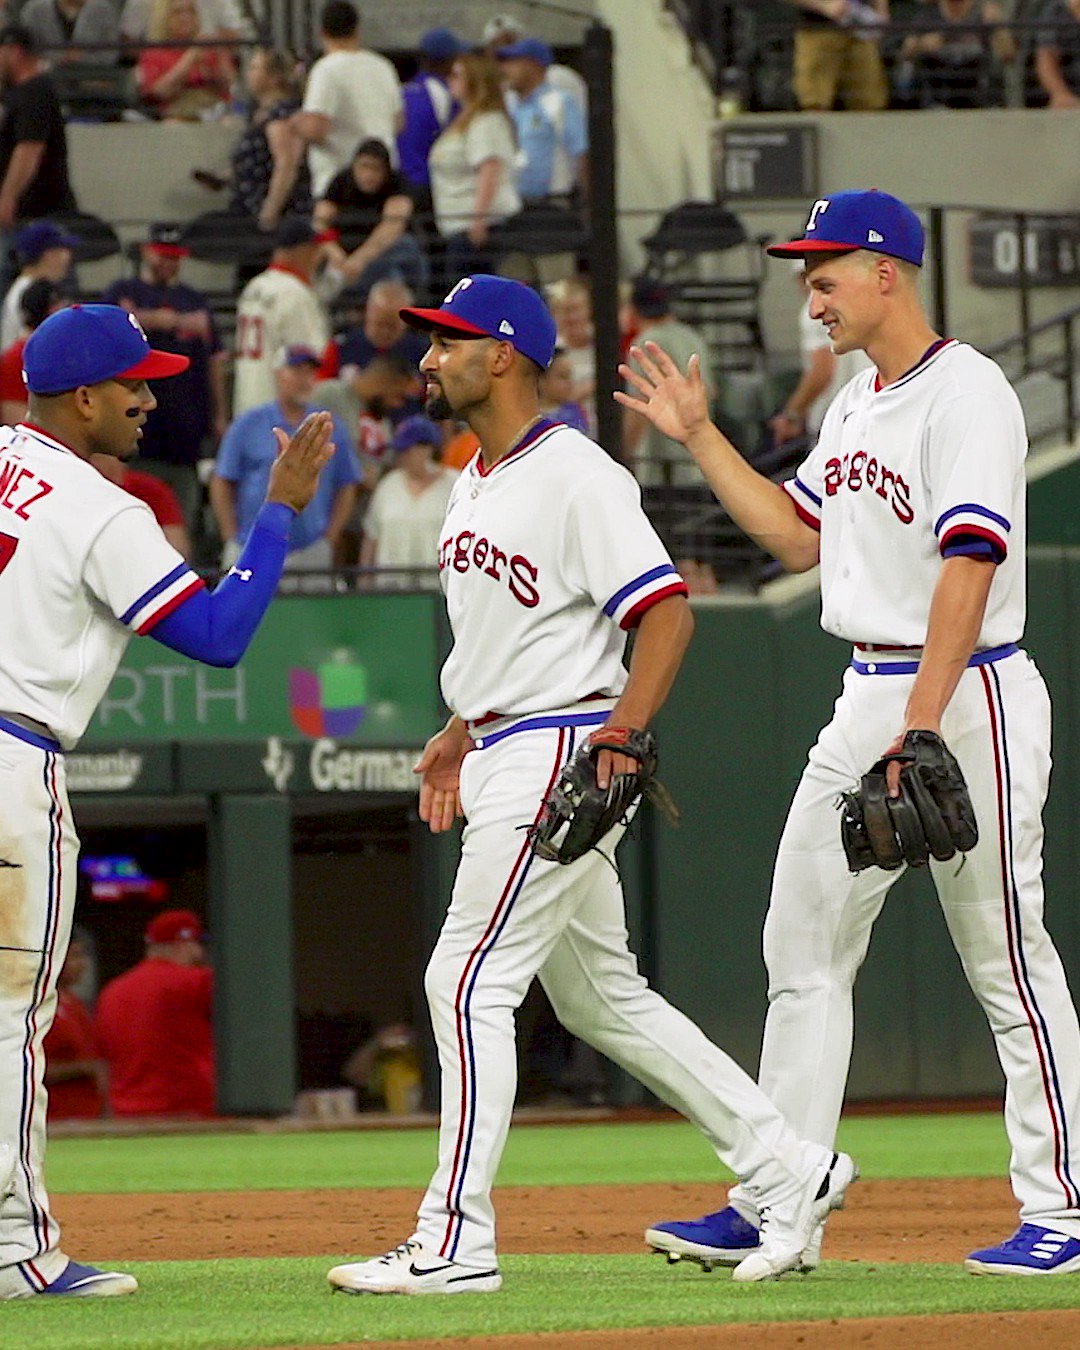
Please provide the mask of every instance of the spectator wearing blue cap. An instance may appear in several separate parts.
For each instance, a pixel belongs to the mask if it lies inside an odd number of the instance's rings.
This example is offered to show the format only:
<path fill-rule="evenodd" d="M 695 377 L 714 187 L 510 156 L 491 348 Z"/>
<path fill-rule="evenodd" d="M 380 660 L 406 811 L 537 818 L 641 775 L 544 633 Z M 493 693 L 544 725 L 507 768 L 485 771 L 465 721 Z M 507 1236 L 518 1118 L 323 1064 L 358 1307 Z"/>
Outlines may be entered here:
<path fill-rule="evenodd" d="M 514 123 L 523 161 L 517 175 L 518 190 L 525 202 L 569 198 L 577 190 L 586 191 L 588 186 L 587 133 L 583 109 L 571 95 L 548 82 L 547 73 L 554 60 L 551 48 L 538 38 L 524 38 L 499 50 L 498 56 L 508 88 L 507 106 Z"/>
<path fill-rule="evenodd" d="M 481 41 L 484 51 L 495 60 L 502 49 L 527 36 L 526 29 L 518 18 L 509 14 L 495 15 L 484 24 Z M 564 91 L 574 98 L 586 116 L 588 109 L 588 94 L 586 82 L 580 74 L 571 67 L 554 60 L 547 68 L 547 80 L 549 84 Z"/>
<path fill-rule="evenodd" d="M 669 288 L 656 279 L 642 276 L 635 280 L 627 307 L 628 324 L 636 334 L 635 344 L 654 343 L 672 359 L 680 369 L 685 369 L 695 352 L 708 365 L 708 344 L 701 334 L 673 313 Z M 690 486 L 700 482 L 700 471 L 685 445 L 664 435 L 634 408 L 623 407 L 623 449 L 628 465 L 642 485 Z M 711 396 L 711 384 L 705 379 Z"/>
<path fill-rule="evenodd" d="M 240 554 L 256 522 L 276 458 L 275 427 L 292 436 L 311 410 L 322 355 L 309 346 L 288 345 L 275 354 L 274 367 L 275 400 L 243 411 L 228 428 L 220 446 L 210 484 L 210 500 L 223 543 L 221 566 L 228 569 Z M 318 489 L 307 506 L 291 521 L 285 565 L 286 572 L 325 571 L 333 567 L 335 547 L 355 505 L 360 474 L 355 455 L 353 438 L 340 418 L 333 415 L 334 454 L 322 474 Z"/>
<path fill-rule="evenodd" d="M 15 235 L 14 246 L 21 265 L 19 274 L 9 287 L 0 312 L 0 351 L 5 350 L 21 337 L 27 336 L 28 332 L 21 311 L 22 296 L 33 281 L 43 279 L 56 284 L 63 282 L 70 272 L 75 250 L 82 241 L 50 220 L 40 220 L 25 225 Z"/>
<path fill-rule="evenodd" d="M 381 588 L 437 588 L 437 555 L 440 531 L 457 472 L 437 462 L 443 439 L 439 426 L 425 415 L 414 415 L 399 423 L 391 442 L 397 462 L 382 476 L 374 491 L 365 519 L 360 559 L 361 566 L 385 569 L 424 569 L 423 573 L 396 571 L 375 576 L 374 584 Z"/>
<path fill-rule="evenodd" d="M 432 146 L 449 124 L 458 107 L 448 87 L 448 78 L 454 59 L 469 50 L 448 28 L 435 28 L 424 33 L 420 39 L 417 74 L 403 86 L 404 124 L 398 138 L 398 151 L 401 172 L 419 212 L 430 212 L 432 205 L 428 159 Z"/>
<path fill-rule="evenodd" d="M 68 176 L 66 131 L 57 92 L 45 64 L 37 54 L 33 37 L 23 25 L 9 24 L 0 29 L 0 85 L 4 89 L 0 103 L 0 292 L 6 289 L 11 277 L 7 260 L 13 234 L 20 223 L 77 209 Z"/>

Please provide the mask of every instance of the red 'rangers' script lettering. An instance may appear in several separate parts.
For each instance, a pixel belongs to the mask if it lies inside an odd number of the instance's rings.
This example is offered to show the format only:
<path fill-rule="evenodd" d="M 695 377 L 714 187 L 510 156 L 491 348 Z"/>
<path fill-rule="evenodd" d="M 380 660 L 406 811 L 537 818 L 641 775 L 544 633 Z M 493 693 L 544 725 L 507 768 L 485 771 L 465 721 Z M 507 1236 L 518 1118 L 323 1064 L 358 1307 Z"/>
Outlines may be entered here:
<path fill-rule="evenodd" d="M 471 530 L 465 530 L 442 541 L 439 552 L 439 571 L 449 567 L 460 573 L 465 573 L 474 568 L 499 583 L 505 582 L 514 599 L 523 606 L 530 609 L 539 605 L 540 595 L 534 583 L 538 580 L 538 569 L 522 554 L 509 555 L 493 542 Z"/>
<path fill-rule="evenodd" d="M 824 488 L 826 496 L 835 496 L 843 485 L 853 492 L 859 492 L 864 485 L 888 503 L 902 524 L 911 524 L 915 517 L 910 498 L 910 488 L 904 478 L 876 458 L 863 451 L 859 451 L 852 455 L 830 459 L 825 463 Z"/>

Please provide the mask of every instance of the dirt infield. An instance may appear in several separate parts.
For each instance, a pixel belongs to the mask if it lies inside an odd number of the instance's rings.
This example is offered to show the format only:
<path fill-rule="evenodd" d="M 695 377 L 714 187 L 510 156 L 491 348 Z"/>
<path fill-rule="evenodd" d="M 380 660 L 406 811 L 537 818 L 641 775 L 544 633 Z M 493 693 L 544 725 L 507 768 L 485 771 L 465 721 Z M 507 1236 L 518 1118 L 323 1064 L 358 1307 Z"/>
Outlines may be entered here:
<path fill-rule="evenodd" d="M 59 1196 L 55 1204 L 68 1247 L 112 1260 L 300 1256 L 322 1253 L 344 1257 L 377 1254 L 399 1243 L 411 1230 L 420 1193 L 413 1189 L 335 1190 L 332 1208 L 324 1191 L 204 1192 Z M 825 1257 L 870 1262 L 931 1262 L 960 1260 L 972 1248 L 1007 1235 L 1016 1225 L 1015 1202 L 1005 1181 L 997 1179 L 934 1180 L 934 1222 L 925 1204 L 927 1183 L 921 1180 L 863 1181 L 854 1188 L 847 1208 L 830 1220 Z M 642 1230 L 664 1218 L 695 1216 L 723 1204 L 723 1192 L 713 1185 L 604 1185 L 576 1188 L 507 1187 L 496 1190 L 501 1250 L 507 1253 L 630 1253 L 643 1251 Z"/>
<path fill-rule="evenodd" d="M 415 1189 L 336 1190 L 332 1209 L 325 1191 L 220 1192 L 59 1196 L 55 1205 L 69 1249 L 108 1261 L 328 1255 L 341 1259 L 376 1254 L 393 1246 L 410 1232 L 419 1196 Z M 671 1328 L 408 1343 L 410 1350 L 481 1346 L 493 1350 L 716 1350 L 845 1350 L 852 1346 L 864 1350 L 916 1350 L 948 1344 L 951 1350 L 988 1350 L 1016 1342 L 1080 1344 L 1080 1311 L 1055 1313 L 1007 1314 L 701 1328 Z M 958 1262 L 972 1248 L 1006 1236 L 1016 1225 L 1015 1202 L 1006 1183 L 998 1179 L 934 1180 L 934 1218 L 930 1223 L 925 1180 L 859 1182 L 846 1209 L 830 1220 L 825 1257 L 870 1262 Z M 507 1253 L 630 1253 L 643 1251 L 642 1229 L 660 1219 L 700 1214 L 723 1203 L 717 1187 L 698 1185 L 507 1187 L 496 1191 L 501 1249 Z"/>

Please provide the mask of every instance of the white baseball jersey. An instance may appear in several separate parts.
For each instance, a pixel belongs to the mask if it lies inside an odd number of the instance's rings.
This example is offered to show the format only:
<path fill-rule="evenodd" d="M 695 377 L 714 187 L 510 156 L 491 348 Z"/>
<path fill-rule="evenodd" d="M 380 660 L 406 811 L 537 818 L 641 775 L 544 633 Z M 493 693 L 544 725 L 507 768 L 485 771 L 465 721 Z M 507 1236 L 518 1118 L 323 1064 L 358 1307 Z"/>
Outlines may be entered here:
<path fill-rule="evenodd" d="M 397 163 L 397 119 L 403 108 L 403 95 L 395 67 L 386 57 L 368 50 L 342 51 L 328 52 L 313 64 L 308 77 L 304 99 L 304 110 L 318 113 L 330 118 L 330 129 L 324 144 L 311 144 L 308 154 L 313 190 L 317 197 L 323 194 L 333 176 L 350 164 L 359 143 L 368 138 L 380 139 L 387 148 L 393 163 Z"/>
<path fill-rule="evenodd" d="M 918 646 L 925 642 L 931 602 L 942 556 L 962 538 L 985 540 L 1000 560 L 976 648 L 992 648 L 1021 639 L 1025 618 L 1025 461 L 1027 441 L 1020 403 L 997 364 L 965 344 L 948 340 L 932 349 L 915 368 L 895 383 L 881 388 L 875 369 L 858 374 L 841 391 L 826 414 L 817 445 L 786 487 L 801 518 L 821 532 L 822 628 L 855 643 Z"/>
<path fill-rule="evenodd" d="M 581 433 L 544 419 L 490 470 L 477 455 L 454 483 L 441 536 L 439 568 L 455 642 L 441 674 L 442 693 L 449 708 L 469 722 L 494 711 L 509 715 L 568 707 L 596 693 L 617 695 L 627 682 L 622 660 L 626 633 L 650 605 L 671 594 L 686 594 L 686 586 L 640 506 L 640 490 L 630 473 Z"/>
<path fill-rule="evenodd" d="M 330 325 L 325 309 L 311 285 L 300 275 L 284 266 L 272 264 L 267 270 L 252 279 L 242 291 L 237 305 L 236 353 L 234 390 L 234 415 L 275 400 L 276 391 L 273 373 L 275 359 L 284 345 L 308 346 L 321 357 L 330 339 Z"/>
<path fill-rule="evenodd" d="M 109 684 L 132 633 L 146 631 L 204 584 L 166 539 L 148 507 L 98 473 L 91 464 L 53 438 L 23 423 L 13 428 L 0 428 L 0 627 L 5 635 L 0 658 L 0 713 L 16 713 L 44 724 L 65 749 L 78 741 Z"/>

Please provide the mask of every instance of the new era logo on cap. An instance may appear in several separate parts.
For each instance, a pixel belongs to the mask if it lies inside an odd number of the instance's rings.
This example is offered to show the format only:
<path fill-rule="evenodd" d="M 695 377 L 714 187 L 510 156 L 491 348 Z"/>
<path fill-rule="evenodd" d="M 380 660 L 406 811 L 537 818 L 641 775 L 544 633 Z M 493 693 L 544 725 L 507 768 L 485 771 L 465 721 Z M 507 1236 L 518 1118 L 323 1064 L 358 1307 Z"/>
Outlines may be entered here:
<path fill-rule="evenodd" d="M 766 248 L 769 255 L 805 257 L 824 252 L 848 252 L 868 248 L 919 266 L 923 265 L 924 233 L 920 219 L 910 207 L 890 194 L 873 189 L 868 191 L 850 191 L 837 193 L 813 203 L 802 238 Z"/>
<path fill-rule="evenodd" d="M 475 274 L 461 279 L 448 294 L 439 308 L 405 308 L 400 311 L 401 318 L 412 327 L 425 331 L 435 330 L 459 337 L 490 337 L 508 342 L 542 369 L 547 369 L 553 357 L 556 339 L 555 321 L 542 297 L 529 286 L 512 279 L 488 274 Z"/>

